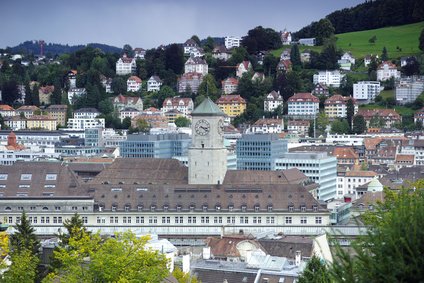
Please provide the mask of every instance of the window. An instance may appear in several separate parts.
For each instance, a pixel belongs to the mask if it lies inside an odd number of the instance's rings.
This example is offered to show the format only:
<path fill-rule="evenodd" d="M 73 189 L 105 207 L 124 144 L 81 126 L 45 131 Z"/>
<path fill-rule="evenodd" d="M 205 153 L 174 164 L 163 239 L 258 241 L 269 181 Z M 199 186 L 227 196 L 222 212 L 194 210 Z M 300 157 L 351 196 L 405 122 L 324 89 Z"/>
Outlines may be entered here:
<path fill-rule="evenodd" d="M 60 211 L 61 209 L 61 207 L 59 206 L 55 206 L 55 211 Z"/>
<path fill-rule="evenodd" d="M 303 224 L 307 224 L 307 217 L 301 217 L 300 219 L 300 223 Z"/>
<path fill-rule="evenodd" d="M 119 223 L 119 218 L 118 217 L 114 217 L 115 223 Z"/>
<path fill-rule="evenodd" d="M 204 224 L 208 224 L 209 222 L 209 217 L 206 217 L 202 216 L 201 219 L 201 223 Z"/>
<path fill-rule="evenodd" d="M 253 217 L 253 223 L 256 224 L 261 224 L 261 217 Z"/>
<path fill-rule="evenodd" d="M 292 217 L 285 217 L 285 224 L 292 224 Z"/>
<path fill-rule="evenodd" d="M 24 181 L 30 181 L 32 178 L 32 174 L 21 174 L 21 180 Z"/>
<path fill-rule="evenodd" d="M 74 211 L 76 211 L 78 208 L 76 206 L 72 206 L 71 210 L 72 209 Z"/>
<path fill-rule="evenodd" d="M 0 180 L 7 180 L 8 178 L 8 174 L 0 174 Z"/>
<path fill-rule="evenodd" d="M 203 212 L 207 212 L 208 208 L 208 206 L 207 205 L 203 205 Z"/>
<path fill-rule="evenodd" d="M 59 216 L 58 219 L 58 223 L 61 224 L 62 222 L 62 217 Z M 104 223 L 104 218 L 101 220 L 103 220 L 102 223 Z"/>
<path fill-rule="evenodd" d="M 125 225 L 127 222 L 127 217 L 125 216 L 124 215 L 122 223 L 123 222 Z"/>
<path fill-rule="evenodd" d="M 301 212 L 306 212 L 306 206 L 302 205 L 301 208 Z"/>
<path fill-rule="evenodd" d="M 117 208 L 117 206 L 116 205 L 112 205 L 112 209 L 111 207 L 112 212 L 115 212 Z"/>
<path fill-rule="evenodd" d="M 142 205 L 138 205 L 137 207 L 137 211 L 142 211 L 143 210 L 143 206 Z"/>
<path fill-rule="evenodd" d="M 241 208 L 242 212 L 246 212 L 246 207 L 247 209 L 246 205 L 242 205 Z"/>
<path fill-rule="evenodd" d="M 322 224 L 322 217 L 315 217 L 315 224 Z"/>
<path fill-rule="evenodd" d="M 99 216 L 96 218 L 97 225 L 98 224 L 102 223 L 101 222 L 101 220 Z M 53 223 L 57 223 L 57 219 L 56 218 L 58 217 L 53 217 Z"/>
<path fill-rule="evenodd" d="M 57 179 L 57 174 L 46 174 L 46 179 L 44 180 L 53 181 Z"/>
<path fill-rule="evenodd" d="M 269 224 L 274 224 L 275 222 L 275 217 L 266 217 L 266 223 Z"/>
<path fill-rule="evenodd" d="M 144 217 L 138 217 L 137 215 L 136 219 L 136 223 L 139 224 L 144 224 Z"/>
<path fill-rule="evenodd" d="M 269 211 L 267 212 L 272 212 L 273 208 L 273 206 L 272 205 L 268 205 L 267 210 Z"/>
<path fill-rule="evenodd" d="M 289 212 L 293 212 L 294 210 L 294 206 L 293 205 L 289 205 L 288 210 L 289 208 Z"/>
<path fill-rule="evenodd" d="M 88 217 L 84 216 L 83 215 L 82 220 L 84 224 L 88 224 Z"/>

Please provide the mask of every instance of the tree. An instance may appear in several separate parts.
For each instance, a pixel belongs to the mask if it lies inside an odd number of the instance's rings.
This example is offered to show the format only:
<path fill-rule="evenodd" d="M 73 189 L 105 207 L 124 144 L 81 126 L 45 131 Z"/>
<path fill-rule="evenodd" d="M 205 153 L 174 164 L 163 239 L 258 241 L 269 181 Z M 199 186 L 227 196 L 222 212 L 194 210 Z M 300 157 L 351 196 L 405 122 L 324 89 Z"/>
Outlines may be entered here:
<path fill-rule="evenodd" d="M 206 74 L 208 75 L 205 75 L 198 89 L 198 94 L 206 97 L 210 97 L 213 101 L 217 100 L 219 97 L 220 92 L 217 86 L 216 82 L 214 78 L 211 74 Z"/>
<path fill-rule="evenodd" d="M 242 43 L 243 47 L 245 47 L 249 54 L 253 54 L 258 51 L 265 51 L 278 48 L 282 45 L 279 33 L 272 29 L 268 28 L 263 28 L 262 26 L 258 26 L 253 29 L 248 31 L 248 35 L 242 39 Z"/>
<path fill-rule="evenodd" d="M 16 100 L 20 98 L 20 96 L 18 88 L 18 84 L 16 80 L 15 79 L 11 79 L 6 81 L 5 81 L 2 86 L 2 99 L 5 104 L 9 104 L 10 105 L 14 104 Z"/>
<path fill-rule="evenodd" d="M 15 228 L 16 232 L 12 235 L 10 239 L 11 249 L 14 252 L 19 252 L 25 250 L 31 251 L 34 255 L 38 254 L 40 245 L 39 241 L 35 234 L 35 229 L 31 225 L 27 216 L 25 212 L 22 212 L 20 223 L 16 223 Z"/>
<path fill-rule="evenodd" d="M 320 136 L 321 135 L 325 134 L 326 129 L 329 124 L 329 120 L 325 112 L 320 112 L 318 115 L 317 119 L 316 117 L 316 129 Z"/>
<path fill-rule="evenodd" d="M 382 61 L 387 61 L 389 57 L 388 56 L 387 50 L 385 46 L 384 46 L 382 51 L 381 58 Z"/>
<path fill-rule="evenodd" d="M 138 131 L 145 133 L 149 132 L 150 128 L 150 126 L 148 122 L 144 119 L 138 119 L 136 123 L 136 124 Z"/>
<path fill-rule="evenodd" d="M 116 76 L 118 77 L 113 78 L 111 85 L 111 88 L 115 95 L 121 94 L 125 94 L 127 89 L 127 85 L 125 80 L 121 77 L 120 77 Z"/>
<path fill-rule="evenodd" d="M 182 47 L 177 44 L 172 44 L 168 46 L 167 45 L 165 52 L 165 65 L 166 69 L 170 69 L 171 70 L 176 74 L 180 74 L 183 72 L 184 68 L 184 52 Z"/>
<path fill-rule="evenodd" d="M 188 127 L 190 124 L 190 120 L 187 118 L 183 116 L 180 116 L 175 119 L 175 125 L 178 127 Z"/>
<path fill-rule="evenodd" d="M 361 134 L 365 132 L 366 130 L 366 123 L 364 117 L 361 115 L 356 115 L 353 120 L 352 132 L 355 134 Z"/>
<path fill-rule="evenodd" d="M 129 57 L 132 58 L 134 56 L 134 52 L 132 47 L 128 44 L 125 44 L 123 47 L 122 52 L 123 50 L 123 54 L 125 54 Z"/>
<path fill-rule="evenodd" d="M 276 68 L 278 64 L 279 60 L 279 59 L 270 53 L 268 54 L 266 54 L 263 61 L 263 65 L 264 73 L 269 76 L 273 76 L 276 72 Z"/>
<path fill-rule="evenodd" d="M 402 73 L 407 76 L 419 75 L 420 73 L 420 64 L 416 58 L 417 57 L 411 56 L 406 59 L 406 63 L 402 68 Z"/>
<path fill-rule="evenodd" d="M 20 250 L 12 253 L 10 258 L 11 264 L 8 269 L 4 274 L 2 280 L 4 282 L 36 282 L 37 274 L 37 270 L 39 259 L 36 255 L 34 255 L 32 251 L 25 249 Z"/>
<path fill-rule="evenodd" d="M 72 238 L 76 238 L 81 236 L 82 232 L 86 232 L 89 233 L 84 226 L 83 221 L 79 214 L 75 213 L 70 219 L 66 219 L 63 224 L 64 228 L 65 228 L 67 233 L 60 234 L 58 235 L 62 246 L 65 246 L 69 244 L 69 239 Z"/>
<path fill-rule="evenodd" d="M 396 193 L 385 188 L 384 193 L 384 202 L 376 203 L 373 208 L 362 217 L 369 227 L 367 234 L 358 238 L 351 245 L 353 250 L 352 255 L 338 247 L 336 253 L 336 258 L 331 269 L 335 282 L 424 282 L 424 259 L 422 255 L 424 251 L 424 238 L 422 234 L 424 227 L 424 181 L 420 180 Z"/>
<path fill-rule="evenodd" d="M 62 96 L 62 87 L 59 79 L 56 79 L 54 85 L 54 89 L 51 98 L 51 104 L 61 104 Z"/>
<path fill-rule="evenodd" d="M 375 35 L 368 40 L 369 43 L 374 45 L 377 39 L 377 38 Z"/>
<path fill-rule="evenodd" d="M 196 35 L 194 35 L 190 38 L 195 41 L 198 46 L 200 46 L 201 42 L 198 36 Z"/>
<path fill-rule="evenodd" d="M 299 48 L 297 44 L 293 44 L 291 48 L 290 59 L 292 63 L 294 69 L 296 67 L 300 68 L 302 65 L 301 61 Z"/>
<path fill-rule="evenodd" d="M 315 138 L 315 130 L 314 123 L 315 125 L 315 120 L 312 120 L 310 123 L 310 125 L 308 129 L 308 136 L 311 138 Z"/>
<path fill-rule="evenodd" d="M 205 52 L 211 52 L 214 48 L 214 41 L 212 37 L 208 36 L 205 43 L 204 43 L 203 47 Z"/>
<path fill-rule="evenodd" d="M 350 131 L 352 130 L 353 118 L 355 114 L 355 106 L 352 98 L 348 100 L 346 106 L 346 116 L 348 124 L 349 129 Z"/>
<path fill-rule="evenodd" d="M 331 275 L 327 268 L 327 266 L 321 260 L 321 259 L 314 255 L 313 255 L 307 264 L 301 275 L 299 277 L 297 281 L 297 282 L 302 283 L 330 283 L 332 282 L 331 277 Z"/>
<path fill-rule="evenodd" d="M 200 282 L 197 278 L 196 276 L 192 276 L 190 273 L 184 273 L 179 267 L 175 267 L 173 273 L 172 271 L 172 275 L 178 282 L 179 283 L 196 283 Z"/>
<path fill-rule="evenodd" d="M 129 117 L 127 117 L 123 119 L 122 124 L 122 128 L 125 129 L 129 129 L 131 126 L 131 118 Z"/>
<path fill-rule="evenodd" d="M 419 49 L 424 52 L 424 30 L 423 28 L 420 34 L 419 41 Z"/>
<path fill-rule="evenodd" d="M 332 24 L 328 19 L 324 18 L 325 19 L 322 19 L 317 23 L 316 28 L 315 34 L 317 45 L 322 45 L 325 41 L 327 39 L 331 38 L 334 34 L 335 30 Z"/>
<path fill-rule="evenodd" d="M 331 133 L 340 134 L 347 134 L 350 132 L 350 128 L 347 120 L 343 119 L 341 120 L 334 120 L 331 125 Z"/>
<path fill-rule="evenodd" d="M 109 238 L 102 240 L 99 234 L 91 235 L 83 231 L 80 237 L 76 238 L 72 237 L 69 240 L 69 245 L 65 247 L 61 247 L 53 253 L 55 258 L 61 263 L 59 267 L 49 274 L 43 282 L 148 282 L 160 282 L 168 275 L 167 260 L 163 254 L 146 249 L 146 244 L 149 239 L 148 235 L 137 238 L 133 232 L 129 231 L 122 233 L 116 233 L 114 237 Z"/>

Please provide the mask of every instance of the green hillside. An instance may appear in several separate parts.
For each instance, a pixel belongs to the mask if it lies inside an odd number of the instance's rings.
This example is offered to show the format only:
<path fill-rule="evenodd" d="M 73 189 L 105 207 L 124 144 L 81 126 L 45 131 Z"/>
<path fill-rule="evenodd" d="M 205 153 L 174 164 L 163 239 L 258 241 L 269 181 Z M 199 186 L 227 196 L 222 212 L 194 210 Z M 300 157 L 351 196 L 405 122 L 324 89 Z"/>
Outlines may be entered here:
<path fill-rule="evenodd" d="M 368 54 L 381 55 L 384 46 L 387 48 L 389 57 L 392 59 L 396 59 L 400 57 L 419 54 L 418 41 L 421 31 L 424 27 L 424 22 L 400 26 L 382 28 L 378 29 L 346 33 L 336 35 L 337 39 L 337 46 L 343 50 L 352 52 L 353 55 L 358 58 L 362 58 Z M 308 47 L 306 46 L 300 46 L 300 50 L 302 51 L 306 49 L 317 51 L 321 51 L 321 46 Z M 284 49 L 289 48 L 287 45 L 282 48 L 272 51 L 272 54 L 279 57 Z M 369 39 L 375 35 L 377 39 L 374 44 L 369 43 Z"/>
<path fill-rule="evenodd" d="M 420 53 L 418 46 L 418 39 L 421 31 L 424 27 L 424 22 L 400 26 L 390 27 L 372 30 L 339 34 L 336 35 L 337 39 L 337 46 L 345 51 L 351 51 L 355 57 L 363 57 L 368 54 L 376 54 L 380 55 L 384 46 L 387 48 L 388 54 L 391 59 L 399 58 L 403 56 L 414 55 Z M 369 39 L 373 37 L 375 35 L 377 39 L 374 44 L 369 43 Z"/>

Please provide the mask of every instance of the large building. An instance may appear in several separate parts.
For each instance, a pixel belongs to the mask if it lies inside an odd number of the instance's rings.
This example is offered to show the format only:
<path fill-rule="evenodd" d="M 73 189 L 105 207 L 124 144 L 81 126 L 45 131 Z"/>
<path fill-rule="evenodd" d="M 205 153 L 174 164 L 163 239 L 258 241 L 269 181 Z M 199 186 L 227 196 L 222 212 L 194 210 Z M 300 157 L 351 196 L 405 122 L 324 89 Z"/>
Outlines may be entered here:
<path fill-rule="evenodd" d="M 194 105 L 193 101 L 191 98 L 173 97 L 171 98 L 167 98 L 163 101 L 162 110 L 163 113 L 166 113 L 172 110 L 176 110 L 183 114 L 184 116 L 188 117 L 191 113 L 193 111 Z"/>
<path fill-rule="evenodd" d="M 66 124 L 67 112 L 68 106 L 66 105 L 51 105 L 46 108 L 48 115 L 48 116 L 56 120 L 58 126 L 65 126 Z"/>
<path fill-rule="evenodd" d="M 175 156 L 180 156 L 187 155 L 189 146 L 191 142 L 189 135 L 185 134 L 171 134 L 159 134 L 155 135 L 145 134 L 136 134 L 128 135 L 127 140 L 120 143 L 120 153 L 122 157 L 131 158 L 172 158 Z"/>
<path fill-rule="evenodd" d="M 283 98 L 280 94 L 279 90 L 278 92 L 277 92 L 273 90 L 268 94 L 266 96 L 264 102 L 264 111 L 268 112 L 272 112 L 273 111 L 279 106 L 283 107 L 283 102 L 284 104 Z"/>
<path fill-rule="evenodd" d="M 231 77 L 226 79 L 221 82 L 222 84 L 222 90 L 224 94 L 231 94 L 236 92 L 238 88 L 238 79 Z"/>
<path fill-rule="evenodd" d="M 313 77 L 313 83 L 316 84 L 321 83 L 327 86 L 337 87 L 336 88 L 340 87 L 341 81 L 344 76 L 344 75 L 340 73 L 341 72 L 337 70 L 331 71 L 325 70 L 327 71 L 319 71 L 318 74 L 314 74 Z"/>
<path fill-rule="evenodd" d="M 65 220 L 71 218 L 76 212 L 81 215 L 84 224 L 89 230 L 107 234 L 131 229 L 141 233 L 151 233 L 174 237 L 214 235 L 244 231 L 245 233 L 266 232 L 300 234 L 305 228 L 312 234 L 319 234 L 330 224 L 329 211 L 309 193 L 308 178 L 296 169 L 285 171 L 260 171 L 226 170 L 227 151 L 224 146 L 223 131 L 223 123 L 224 113 L 207 97 L 192 113 L 192 142 L 189 151 L 189 168 L 172 159 L 132 158 L 118 158 L 90 180 L 82 179 L 72 171 L 71 167 L 61 162 L 39 162 L 17 163 L 11 166 L 0 166 L 0 218 L 9 224 L 19 221 L 22 211 L 26 211 L 30 221 L 38 234 L 51 235 L 57 233 Z M 86 171 L 91 171 L 93 166 L 87 166 Z"/>
<path fill-rule="evenodd" d="M 385 81 L 390 79 L 391 78 L 398 79 L 402 76 L 401 75 L 400 71 L 398 71 L 396 65 L 392 63 L 389 61 L 384 61 L 378 66 L 377 71 L 377 80 L 380 81 Z"/>
<path fill-rule="evenodd" d="M 234 94 L 232 95 L 221 95 L 221 96 L 216 102 L 219 107 L 225 114 L 231 118 L 233 118 L 241 114 L 246 110 L 247 104 L 244 98 L 243 99 L 240 95 L 236 95 Z"/>
<path fill-rule="evenodd" d="M 315 96 L 310 93 L 296 93 L 288 99 L 288 115 L 291 116 L 310 116 L 312 117 L 318 115 L 319 111 L 319 99 Z"/>
<path fill-rule="evenodd" d="M 422 77 L 412 77 L 402 78 L 396 85 L 396 102 L 400 104 L 413 103 L 417 98 L 420 94 L 424 92 L 424 76 Z"/>
<path fill-rule="evenodd" d="M 318 152 L 295 152 L 284 154 L 282 157 L 276 160 L 276 170 L 284 170 L 292 168 L 296 168 L 302 172 L 314 182 L 319 184 L 319 188 L 316 192 L 317 199 L 327 201 L 336 197 L 336 188 L 337 166 L 337 157 L 328 156 L 325 152 L 316 153 Z"/>
<path fill-rule="evenodd" d="M 198 91 L 199 86 L 201 83 L 203 79 L 203 75 L 200 73 L 190 72 L 192 73 L 184 73 L 178 80 L 178 92 L 181 93 L 186 92 L 193 93 L 197 93 Z"/>
<path fill-rule="evenodd" d="M 333 95 L 325 100 L 324 106 L 325 108 L 325 113 L 327 117 L 332 119 L 335 118 L 346 118 L 347 116 L 347 105 L 349 100 L 353 100 L 352 101 L 354 108 L 354 113 L 352 114 L 356 114 L 358 110 L 358 106 L 356 102 L 356 100 L 351 97 L 346 97 L 339 95 Z"/>
<path fill-rule="evenodd" d="M 116 74 L 119 75 L 125 75 L 135 73 L 136 69 L 136 62 L 135 58 L 129 58 L 125 53 L 121 58 L 120 57 L 116 63 Z"/>
<path fill-rule="evenodd" d="M 278 134 L 244 134 L 241 138 L 237 140 L 236 146 L 237 160 L 237 170 L 276 170 L 276 159 L 280 157 L 288 151 L 287 146 L 287 140 L 279 139 Z"/>
<path fill-rule="evenodd" d="M 208 65 L 204 59 L 197 57 L 191 57 L 186 61 L 185 66 L 184 73 L 199 73 L 203 75 L 209 74 L 208 73 Z"/>
<path fill-rule="evenodd" d="M 379 81 L 360 81 L 354 84 L 353 85 L 353 98 L 357 100 L 368 101 L 374 101 L 375 97 L 379 95 L 382 89 Z"/>
<path fill-rule="evenodd" d="M 225 46 L 228 50 L 229 49 L 236 47 L 240 47 L 240 44 L 242 39 L 240 37 L 232 36 L 228 36 L 226 37 L 225 38 Z"/>

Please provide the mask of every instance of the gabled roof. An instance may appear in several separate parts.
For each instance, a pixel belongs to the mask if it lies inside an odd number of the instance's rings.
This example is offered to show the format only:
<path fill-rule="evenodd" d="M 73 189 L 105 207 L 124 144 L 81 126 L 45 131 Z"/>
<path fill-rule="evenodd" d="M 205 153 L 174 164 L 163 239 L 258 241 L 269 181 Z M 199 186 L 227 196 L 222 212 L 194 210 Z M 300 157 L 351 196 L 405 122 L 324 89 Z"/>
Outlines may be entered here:
<path fill-rule="evenodd" d="M 131 80 L 136 82 L 137 83 L 142 83 L 142 81 L 139 77 L 135 76 L 130 76 L 127 81 L 127 82 Z"/>
<path fill-rule="evenodd" d="M 288 99 L 288 102 L 312 102 L 319 103 L 319 99 L 315 96 L 310 93 L 296 93 Z"/>
<path fill-rule="evenodd" d="M 389 69 L 397 69 L 396 65 L 394 64 L 390 61 L 383 61 L 378 67 L 378 69 L 382 69 L 387 65 Z"/>
<path fill-rule="evenodd" d="M 265 118 L 263 119 L 259 119 L 253 124 L 256 126 L 261 126 L 266 125 L 270 126 L 277 125 L 282 125 L 282 119 Z"/>
<path fill-rule="evenodd" d="M 217 101 L 217 102 L 215 103 L 220 104 L 237 103 L 246 104 L 245 98 L 244 100 L 240 95 L 221 95 L 221 96 Z"/>
<path fill-rule="evenodd" d="M 229 84 L 234 85 L 238 85 L 238 79 L 231 77 L 228 78 L 224 80 L 222 80 L 222 86 Z"/>
<path fill-rule="evenodd" d="M 168 102 L 171 102 L 172 106 L 176 107 L 180 106 L 180 102 L 183 102 L 184 106 L 188 107 L 192 102 L 192 100 L 193 99 L 189 98 L 173 97 L 171 98 L 166 98 L 163 103 L 163 107 L 168 106 Z"/>
<path fill-rule="evenodd" d="M 40 110 L 37 106 L 31 105 L 24 105 L 20 107 L 16 110 L 19 111 L 33 111 Z"/>
<path fill-rule="evenodd" d="M 356 100 L 355 99 L 351 97 L 347 97 L 337 94 L 330 97 L 325 100 L 325 105 L 340 104 L 347 104 L 347 103 L 351 98 L 354 105 L 356 102 Z"/>
<path fill-rule="evenodd" d="M 225 115 L 219 107 L 208 97 L 201 102 L 192 112 L 192 116 L 225 116 Z"/>
<path fill-rule="evenodd" d="M 48 86 L 43 86 L 39 88 L 39 93 L 48 94 L 52 93 L 54 90 L 54 86 L 52 85 L 46 85 Z"/>
<path fill-rule="evenodd" d="M 187 40 L 184 44 L 184 46 L 198 46 L 196 42 L 192 39 L 191 38 Z"/>
<path fill-rule="evenodd" d="M 391 109 L 359 109 L 356 115 L 360 115 L 364 117 L 364 119 L 370 119 L 374 117 L 374 116 L 378 116 L 382 117 L 386 120 L 393 119 L 399 120 L 401 118 L 400 116 L 395 110 Z"/>
<path fill-rule="evenodd" d="M 266 100 L 283 100 L 283 99 L 279 92 L 277 92 L 274 90 L 272 91 L 266 96 Z"/>
<path fill-rule="evenodd" d="M 155 75 L 151 76 L 149 79 L 149 81 L 152 80 L 154 80 L 159 83 L 162 83 L 162 81 L 159 76 Z"/>
<path fill-rule="evenodd" d="M 5 105 L 0 105 L 0 111 L 14 111 L 16 110 L 12 107 L 8 105 L 4 104 Z"/>
<path fill-rule="evenodd" d="M 359 157 L 358 155 L 352 147 L 336 147 L 333 152 L 332 155 L 338 158 L 343 159 L 358 159 Z"/>

